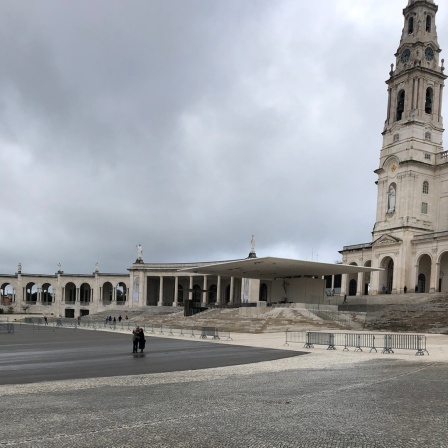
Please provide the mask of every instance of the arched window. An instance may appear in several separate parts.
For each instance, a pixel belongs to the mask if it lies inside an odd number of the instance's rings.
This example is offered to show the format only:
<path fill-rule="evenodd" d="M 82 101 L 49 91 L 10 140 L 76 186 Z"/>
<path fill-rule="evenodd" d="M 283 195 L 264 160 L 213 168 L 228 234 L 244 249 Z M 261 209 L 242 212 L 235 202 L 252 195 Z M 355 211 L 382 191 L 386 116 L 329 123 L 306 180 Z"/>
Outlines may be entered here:
<path fill-rule="evenodd" d="M 414 31 L 414 19 L 412 16 L 410 19 L 409 17 L 408 26 L 408 34 L 412 34 Z"/>
<path fill-rule="evenodd" d="M 427 15 L 426 18 L 426 32 L 431 32 L 432 20 L 431 16 L 429 15 Z"/>
<path fill-rule="evenodd" d="M 423 184 L 423 194 L 428 194 L 429 192 L 429 183 L 426 181 L 424 181 Z"/>
<path fill-rule="evenodd" d="M 428 87 L 426 91 L 425 110 L 425 111 L 427 114 L 431 114 L 432 113 L 433 95 L 433 89 L 430 87 Z"/>
<path fill-rule="evenodd" d="M 397 106 L 396 121 L 400 121 L 402 118 L 404 110 L 405 98 L 405 91 L 403 90 L 401 90 L 398 95 L 397 102 Z"/>

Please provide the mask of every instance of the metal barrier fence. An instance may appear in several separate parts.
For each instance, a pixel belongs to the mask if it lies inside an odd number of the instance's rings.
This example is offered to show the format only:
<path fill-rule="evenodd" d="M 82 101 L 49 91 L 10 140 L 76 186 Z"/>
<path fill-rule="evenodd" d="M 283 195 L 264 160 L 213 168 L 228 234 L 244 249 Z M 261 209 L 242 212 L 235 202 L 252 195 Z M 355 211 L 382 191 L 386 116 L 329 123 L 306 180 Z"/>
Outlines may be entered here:
<path fill-rule="evenodd" d="M 416 355 L 421 356 L 425 354 L 429 354 L 426 344 L 426 336 L 414 334 L 382 334 L 360 333 L 335 333 L 313 332 L 299 332 L 287 330 L 285 345 L 289 345 L 289 343 L 304 343 L 304 348 L 314 348 L 314 345 L 328 345 L 327 350 L 335 350 L 337 346 L 344 346 L 343 351 L 348 351 L 351 346 L 356 349 L 353 351 L 363 351 L 363 347 L 376 352 L 378 348 L 383 348 L 382 353 L 394 353 L 394 349 L 411 350 L 416 350 Z"/>
<path fill-rule="evenodd" d="M 96 321 L 84 319 L 59 318 L 48 320 L 46 324 L 42 318 L 26 318 L 23 325 L 32 325 L 34 331 L 49 329 L 54 331 L 59 328 L 72 328 L 76 330 L 79 328 L 86 328 L 95 330 L 102 329 L 106 329 L 127 331 L 131 332 L 137 325 L 147 334 L 170 336 L 182 336 L 199 337 L 205 339 L 210 336 L 213 340 L 217 339 L 232 340 L 229 329 L 225 328 L 188 326 L 170 325 L 162 323 L 147 323 L 137 324 L 136 322 L 122 321 L 110 322 Z"/>
<path fill-rule="evenodd" d="M 334 335 L 333 333 L 308 332 L 306 334 L 306 342 L 303 348 L 314 348 L 314 344 L 319 345 L 328 345 L 327 350 L 336 350 L 335 346 Z"/>
<path fill-rule="evenodd" d="M 218 328 L 212 327 L 202 327 L 201 330 L 201 338 L 205 339 L 209 336 L 213 338 L 211 339 L 220 339 L 219 335 L 219 331 Z"/>

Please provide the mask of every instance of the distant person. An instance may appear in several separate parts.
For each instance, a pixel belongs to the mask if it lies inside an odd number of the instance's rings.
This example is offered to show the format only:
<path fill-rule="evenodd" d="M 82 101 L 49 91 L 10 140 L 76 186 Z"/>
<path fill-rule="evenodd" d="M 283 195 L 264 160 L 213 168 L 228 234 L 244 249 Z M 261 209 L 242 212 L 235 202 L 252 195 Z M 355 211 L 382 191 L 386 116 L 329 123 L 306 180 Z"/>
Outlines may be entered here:
<path fill-rule="evenodd" d="M 418 285 L 415 285 L 415 293 L 418 293 Z"/>
<path fill-rule="evenodd" d="M 112 317 L 110 315 L 108 318 L 109 323 L 110 322 L 112 321 Z"/>
<path fill-rule="evenodd" d="M 48 320 L 47 316 L 44 316 L 44 319 L 45 325 L 48 325 Z"/>
<path fill-rule="evenodd" d="M 114 315 L 113 321 L 115 325 L 116 322 L 116 317 Z"/>
<path fill-rule="evenodd" d="M 143 329 L 144 328 L 140 328 L 139 331 L 139 337 L 138 346 L 140 350 L 140 354 L 141 352 L 142 354 L 145 347 L 146 342 Z"/>
<path fill-rule="evenodd" d="M 331 294 L 333 297 L 335 294 L 335 289 L 332 289 Z"/>
<path fill-rule="evenodd" d="M 122 317 L 123 316 L 119 315 L 118 320 L 120 323 L 122 321 Z"/>
<path fill-rule="evenodd" d="M 347 303 L 347 297 L 348 296 L 344 295 L 343 304 Z"/>
<path fill-rule="evenodd" d="M 407 286 L 404 286 L 404 293 L 407 293 Z"/>
<path fill-rule="evenodd" d="M 126 314 L 125 319 L 126 320 L 128 320 L 128 316 Z"/>
<path fill-rule="evenodd" d="M 140 328 L 137 326 L 133 331 L 132 342 L 133 340 L 133 353 L 137 353 L 138 351 L 139 342 L 140 334 Z"/>
<path fill-rule="evenodd" d="M 81 320 L 81 315 L 79 315 L 77 319 L 78 321 L 78 326 L 80 324 Z"/>
<path fill-rule="evenodd" d="M 385 294 L 386 292 L 386 288 L 383 284 L 382 286 L 382 293 Z"/>

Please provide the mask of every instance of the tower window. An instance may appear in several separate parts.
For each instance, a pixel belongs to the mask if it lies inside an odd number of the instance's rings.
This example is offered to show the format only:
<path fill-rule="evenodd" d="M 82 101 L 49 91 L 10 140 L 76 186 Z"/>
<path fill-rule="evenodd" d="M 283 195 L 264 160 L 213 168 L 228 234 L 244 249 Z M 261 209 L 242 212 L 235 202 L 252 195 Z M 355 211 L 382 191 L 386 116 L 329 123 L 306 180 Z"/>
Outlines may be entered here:
<path fill-rule="evenodd" d="M 432 20 L 430 15 L 427 15 L 426 18 L 426 32 L 431 32 Z"/>
<path fill-rule="evenodd" d="M 421 213 L 423 214 L 427 214 L 428 212 L 428 204 L 424 202 L 422 202 L 421 207 Z"/>
<path fill-rule="evenodd" d="M 426 91 L 425 110 L 425 111 L 427 114 L 431 114 L 432 113 L 433 95 L 433 89 L 430 87 L 428 87 Z"/>
<path fill-rule="evenodd" d="M 394 142 L 398 142 L 400 137 L 398 133 L 394 135 L 393 140 Z"/>
<path fill-rule="evenodd" d="M 427 131 L 425 134 L 425 140 L 430 141 L 431 141 L 432 138 L 431 133 L 432 132 Z"/>
<path fill-rule="evenodd" d="M 428 194 L 429 192 L 429 183 L 426 181 L 424 181 L 423 184 L 423 194 Z"/>
<path fill-rule="evenodd" d="M 408 34 L 413 34 L 414 30 L 414 19 L 412 16 L 410 19 L 409 17 L 408 26 Z"/>
<path fill-rule="evenodd" d="M 400 121 L 402 119 L 403 111 L 404 113 L 405 95 L 405 91 L 403 90 L 401 90 L 398 95 L 397 102 L 397 106 L 396 121 Z"/>
<path fill-rule="evenodd" d="M 431 155 L 429 153 L 425 153 L 425 158 L 424 156 L 425 160 L 431 160 Z"/>

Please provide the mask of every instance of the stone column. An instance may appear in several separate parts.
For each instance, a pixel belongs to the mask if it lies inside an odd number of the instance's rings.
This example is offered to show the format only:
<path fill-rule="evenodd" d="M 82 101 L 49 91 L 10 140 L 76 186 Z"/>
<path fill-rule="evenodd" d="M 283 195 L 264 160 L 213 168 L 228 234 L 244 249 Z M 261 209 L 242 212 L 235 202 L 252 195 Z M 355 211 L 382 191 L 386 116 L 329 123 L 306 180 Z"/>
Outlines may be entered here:
<path fill-rule="evenodd" d="M 193 278 L 191 275 L 189 278 L 189 287 L 188 296 L 188 300 L 192 300 L 193 294 Z"/>
<path fill-rule="evenodd" d="M 160 279 L 159 288 L 159 297 L 158 306 L 163 306 L 163 296 L 164 292 L 163 285 L 163 281 L 164 277 L 162 276 L 160 276 L 159 279 Z"/>
<path fill-rule="evenodd" d="M 387 116 L 387 120 L 388 124 L 390 124 L 391 110 L 391 90 L 392 89 L 388 88 L 388 103 Z"/>
<path fill-rule="evenodd" d="M 221 295 L 221 276 L 218 276 L 217 279 L 217 304 L 221 305 L 222 304 Z"/>
<path fill-rule="evenodd" d="M 76 286 L 75 291 L 75 302 L 79 302 L 80 300 L 80 288 L 77 288 Z"/>
<path fill-rule="evenodd" d="M 356 295 L 359 296 L 363 295 L 363 274 L 362 272 L 358 272 L 357 281 L 357 288 Z"/>
<path fill-rule="evenodd" d="M 175 276 L 174 291 L 174 298 L 173 305 L 171 305 L 175 307 L 178 306 L 178 295 L 179 283 L 179 279 L 177 275 Z"/>
<path fill-rule="evenodd" d="M 437 286 L 438 275 L 439 263 L 437 263 L 433 261 L 431 265 L 431 271 L 429 289 L 429 293 L 433 293 L 437 291 L 438 284 Z"/>
<path fill-rule="evenodd" d="M 204 307 L 208 305 L 207 291 L 207 287 L 208 279 L 207 275 L 204 275 L 203 279 L 203 283 L 202 302 L 202 306 Z"/>
<path fill-rule="evenodd" d="M 412 292 L 415 292 L 415 286 L 419 285 L 418 284 L 418 276 L 419 264 L 415 265 L 414 274 L 414 284 L 412 286 Z"/>
<path fill-rule="evenodd" d="M 347 284 L 349 276 L 346 274 L 342 274 L 341 285 L 340 297 L 341 296 L 343 296 L 347 294 Z"/>
<path fill-rule="evenodd" d="M 230 290 L 229 303 L 232 304 L 233 304 L 234 300 L 234 277 L 231 277 L 230 280 Z"/>

